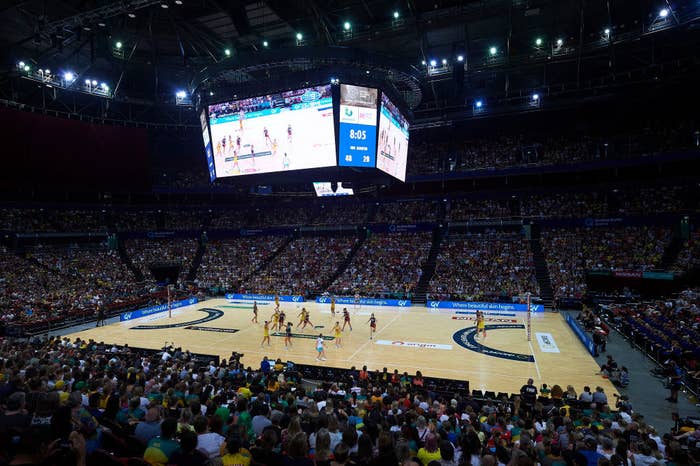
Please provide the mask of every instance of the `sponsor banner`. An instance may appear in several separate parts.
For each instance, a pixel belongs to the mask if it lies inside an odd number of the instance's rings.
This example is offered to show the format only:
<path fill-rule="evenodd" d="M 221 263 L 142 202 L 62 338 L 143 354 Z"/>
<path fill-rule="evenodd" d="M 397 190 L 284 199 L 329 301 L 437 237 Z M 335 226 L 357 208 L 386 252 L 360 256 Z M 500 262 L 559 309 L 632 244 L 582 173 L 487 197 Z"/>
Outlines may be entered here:
<path fill-rule="evenodd" d="M 385 299 L 365 298 L 360 298 L 359 303 L 360 305 L 379 306 L 410 307 L 412 304 L 410 300 Z M 336 297 L 335 299 L 336 305 L 355 305 L 355 297 Z M 331 297 L 316 297 L 316 302 L 320 304 L 330 304 Z"/>
<path fill-rule="evenodd" d="M 210 332 L 229 333 L 237 333 L 240 329 L 222 328 L 218 327 L 198 326 L 188 326 L 184 329 L 191 330 L 206 331 Z"/>
<path fill-rule="evenodd" d="M 566 314 L 565 319 L 568 324 L 592 356 L 595 356 L 595 347 L 593 342 L 591 339 L 570 314 Z"/>
<path fill-rule="evenodd" d="M 605 227 L 613 225 L 619 225 L 624 223 L 624 219 L 620 217 L 615 218 L 586 218 L 583 220 L 584 226 L 589 227 Z"/>
<path fill-rule="evenodd" d="M 613 277 L 624 278 L 642 278 L 643 274 L 642 271 L 628 270 L 617 270 L 613 271 Z"/>
<path fill-rule="evenodd" d="M 415 224 L 374 224 L 369 226 L 368 229 L 373 232 L 380 233 L 411 233 L 431 231 L 435 228 L 436 224 L 434 223 L 417 223 Z"/>
<path fill-rule="evenodd" d="M 558 353 L 560 352 L 556 343 L 553 337 L 550 333 L 539 333 L 538 331 L 535 335 L 541 351 L 548 353 Z"/>
<path fill-rule="evenodd" d="M 488 312 L 483 313 L 488 316 L 493 316 L 510 317 L 514 317 L 517 315 L 513 313 L 508 313 Z M 455 314 L 463 315 L 461 314 L 471 315 L 475 316 L 477 312 L 473 311 L 455 311 Z"/>
<path fill-rule="evenodd" d="M 481 310 L 484 311 L 500 311 L 523 312 L 527 312 L 527 304 L 513 303 L 474 302 L 435 301 L 427 301 L 426 306 L 431 308 Z M 540 304 L 531 304 L 530 306 L 532 312 L 544 312 L 544 305 Z"/>
<path fill-rule="evenodd" d="M 228 300 L 236 300 L 259 301 L 274 301 L 274 294 L 226 294 L 225 297 Z M 305 300 L 303 296 L 293 295 L 283 295 L 279 296 L 279 302 L 304 302 Z"/>
<path fill-rule="evenodd" d="M 501 318 L 494 318 L 486 317 L 485 320 L 487 322 L 513 323 L 517 323 L 518 321 L 517 319 Z M 453 321 L 454 320 L 462 320 L 475 321 L 476 319 L 475 317 L 467 316 L 452 316 Z"/>
<path fill-rule="evenodd" d="M 126 321 L 166 311 L 169 309 L 168 303 L 150 307 L 120 314 L 120 322 Z M 170 308 L 174 309 L 198 303 L 198 298 L 193 297 L 183 300 L 172 302 Z"/>
<path fill-rule="evenodd" d="M 427 349 L 433 349 L 450 350 L 453 348 L 452 345 L 438 344 L 431 343 L 413 342 L 397 341 L 385 340 L 377 340 L 375 343 L 379 345 L 384 345 L 400 347 L 416 348 Z"/>
<path fill-rule="evenodd" d="M 665 272 L 643 272 L 643 278 L 647 279 L 662 280 L 674 280 L 674 275 L 673 273 Z"/>
<path fill-rule="evenodd" d="M 454 342 L 466 349 L 488 356 L 515 361 L 528 362 L 534 362 L 534 357 L 531 355 L 511 352 L 488 347 L 477 341 L 476 337 L 477 327 L 470 327 L 459 330 L 453 334 L 453 338 Z M 521 324 L 493 324 L 485 326 L 485 330 L 490 333 L 495 330 L 510 329 L 525 329 L 525 326 Z"/>

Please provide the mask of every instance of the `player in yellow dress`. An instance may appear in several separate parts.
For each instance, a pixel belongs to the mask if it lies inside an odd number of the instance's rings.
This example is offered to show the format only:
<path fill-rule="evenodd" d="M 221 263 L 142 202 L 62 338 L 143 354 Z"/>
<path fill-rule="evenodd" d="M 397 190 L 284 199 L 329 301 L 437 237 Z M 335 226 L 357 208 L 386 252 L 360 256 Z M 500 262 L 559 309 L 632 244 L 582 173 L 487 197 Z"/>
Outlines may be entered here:
<path fill-rule="evenodd" d="M 334 328 L 333 326 L 333 331 L 335 339 L 335 344 L 336 348 L 338 348 L 342 347 L 342 333 L 339 321 L 336 321 Z"/>
<path fill-rule="evenodd" d="M 276 329 L 279 321 L 280 312 L 277 310 L 276 309 L 272 316 L 272 328 L 275 329 Z"/>
<path fill-rule="evenodd" d="M 299 319 L 300 319 L 298 325 L 297 323 L 297 328 L 303 324 L 306 318 L 306 314 L 307 312 L 304 306 L 298 315 Z"/>
<path fill-rule="evenodd" d="M 265 320 L 264 325 L 264 335 L 260 347 L 261 345 L 261 349 L 266 341 L 268 346 L 270 346 L 271 345 L 270 340 L 269 326 L 269 322 Z"/>
<path fill-rule="evenodd" d="M 275 294 L 274 297 L 275 306 L 275 310 L 279 310 L 279 304 L 280 302 L 278 294 Z"/>
<path fill-rule="evenodd" d="M 331 319 L 332 321 L 335 317 L 335 299 L 333 296 L 331 299 L 330 306 L 331 315 Z"/>
<path fill-rule="evenodd" d="M 481 333 L 482 334 L 484 339 L 486 338 L 485 321 L 484 315 L 481 311 L 477 311 L 477 339 Z"/>

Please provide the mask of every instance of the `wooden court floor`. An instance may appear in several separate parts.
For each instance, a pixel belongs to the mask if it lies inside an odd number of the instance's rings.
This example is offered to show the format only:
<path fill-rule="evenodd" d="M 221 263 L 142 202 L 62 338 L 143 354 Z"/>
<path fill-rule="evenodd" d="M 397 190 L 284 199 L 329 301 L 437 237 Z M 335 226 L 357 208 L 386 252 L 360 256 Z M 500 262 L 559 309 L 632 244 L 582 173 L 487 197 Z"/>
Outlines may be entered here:
<path fill-rule="evenodd" d="M 70 334 L 64 336 L 156 349 L 170 343 L 196 353 L 215 354 L 227 359 L 233 350 L 245 354 L 242 363 L 257 368 L 263 356 L 306 364 L 321 364 L 336 367 L 367 366 L 370 371 L 387 367 L 390 373 L 395 369 L 413 374 L 417 369 L 427 376 L 469 380 L 471 389 L 517 392 L 530 376 L 537 384 L 560 384 L 564 390 L 569 383 L 580 393 L 585 385 L 603 387 L 609 397 L 617 392 L 611 383 L 597 374 L 598 366 L 559 314 L 545 313 L 532 315 L 532 339 L 528 343 L 524 313 L 486 313 L 487 335 L 485 339 L 475 339 L 475 322 L 473 314 L 444 310 L 434 310 L 423 307 L 402 308 L 363 306 L 358 309 L 348 306 L 351 313 L 353 332 L 346 328 L 342 336 L 342 348 L 336 348 L 333 339 L 326 340 L 327 361 L 316 362 L 315 338 L 320 332 L 330 339 L 333 325 L 329 304 L 302 303 L 310 312 L 310 319 L 317 329 L 295 330 L 292 349 L 285 350 L 283 337 L 271 334 L 271 346 L 260 347 L 263 334 L 262 322 L 269 319 L 274 307 L 274 303 L 259 303 L 259 324 L 252 323 L 252 302 L 212 299 L 174 310 L 170 319 L 167 312 Z M 296 303 L 281 303 L 281 307 L 296 328 L 299 310 Z M 377 332 L 373 340 L 369 339 L 369 313 L 373 311 L 377 319 Z"/>

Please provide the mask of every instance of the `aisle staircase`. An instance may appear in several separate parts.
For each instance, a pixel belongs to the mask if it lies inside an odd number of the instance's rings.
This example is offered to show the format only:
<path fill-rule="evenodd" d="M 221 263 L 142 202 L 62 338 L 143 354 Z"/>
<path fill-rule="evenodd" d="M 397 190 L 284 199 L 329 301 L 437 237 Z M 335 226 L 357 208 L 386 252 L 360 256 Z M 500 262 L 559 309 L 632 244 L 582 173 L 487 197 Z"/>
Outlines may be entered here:
<path fill-rule="evenodd" d="M 444 228 L 436 227 L 433 232 L 431 247 L 426 261 L 421 265 L 422 274 L 416 287 L 416 291 L 413 298 L 413 303 L 426 303 L 430 282 L 435 272 L 437 259 L 445 232 Z"/>
<path fill-rule="evenodd" d="M 142 272 L 139 268 L 134 265 L 127 253 L 121 237 L 117 242 L 117 251 L 121 259 L 127 268 L 131 271 L 134 276 L 137 283 L 144 282 L 144 276 Z"/>
<path fill-rule="evenodd" d="M 257 268 L 247 275 L 241 280 L 241 283 L 245 283 L 251 276 L 256 275 L 261 271 L 266 269 L 281 253 L 283 251 L 287 248 L 294 239 L 294 236 L 288 236 L 283 242 L 268 258 L 268 259 L 260 264 Z"/>
<path fill-rule="evenodd" d="M 198 242 L 198 246 L 194 257 L 186 278 L 187 282 L 193 282 L 196 278 L 196 276 L 202 261 L 204 253 L 206 252 L 206 247 L 204 241 L 200 238 Z"/>
<path fill-rule="evenodd" d="M 660 262 L 658 268 L 665 270 L 671 270 L 672 266 L 676 261 L 683 247 L 684 241 L 677 235 L 673 235 L 672 239 L 666 246 Z"/>
<path fill-rule="evenodd" d="M 530 240 L 530 245 L 533 255 L 535 270 L 535 274 L 540 290 L 540 298 L 541 298 L 546 310 L 554 310 L 554 293 L 544 254 L 541 247 L 539 229 L 532 228 L 532 236 Z"/>
<path fill-rule="evenodd" d="M 358 239 L 358 240 L 353 246 L 346 257 L 339 265 L 336 271 L 330 276 L 326 282 L 322 284 L 321 290 L 325 291 L 343 274 L 351 263 L 357 253 L 364 244 L 367 236 L 365 234 L 361 234 Z"/>

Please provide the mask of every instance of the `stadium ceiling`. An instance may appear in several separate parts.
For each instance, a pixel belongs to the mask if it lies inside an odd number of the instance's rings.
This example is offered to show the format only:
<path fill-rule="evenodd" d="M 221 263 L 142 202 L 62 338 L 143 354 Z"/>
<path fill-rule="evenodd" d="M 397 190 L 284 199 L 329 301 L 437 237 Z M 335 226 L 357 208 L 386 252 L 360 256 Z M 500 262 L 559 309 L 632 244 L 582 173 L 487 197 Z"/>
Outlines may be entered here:
<path fill-rule="evenodd" d="M 656 84 L 698 72 L 700 2 L 691 0 L 670 3 L 665 0 L 497 0 L 464 1 L 433 0 L 8 0 L 0 5 L 0 41 L 5 70 L 0 79 L 0 100 L 68 112 L 81 112 L 102 118 L 196 124 L 195 113 L 176 105 L 176 92 L 186 90 L 196 104 L 204 93 L 223 98 L 232 96 L 237 89 L 291 86 L 290 79 L 323 81 L 331 76 L 357 80 L 353 73 L 367 69 L 379 81 L 388 81 L 414 111 L 417 121 L 428 122 L 471 109 L 477 100 L 486 102 L 489 108 L 526 108 L 533 92 L 543 96 L 542 105 L 604 94 L 628 85 Z M 71 83 L 61 82 L 66 72 L 71 72 Z M 329 60 L 335 50 L 344 60 Z M 50 69 L 52 80 L 44 75 Z"/>

